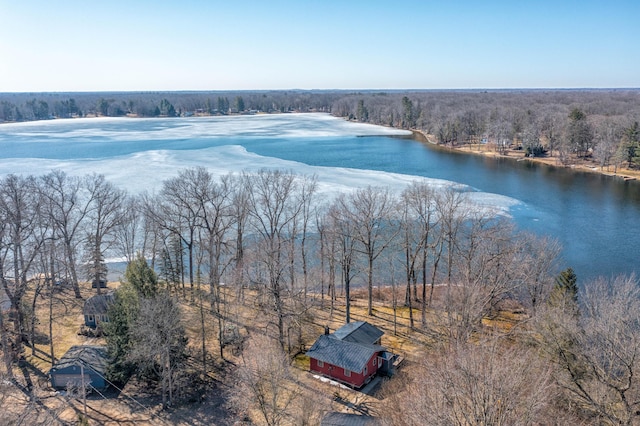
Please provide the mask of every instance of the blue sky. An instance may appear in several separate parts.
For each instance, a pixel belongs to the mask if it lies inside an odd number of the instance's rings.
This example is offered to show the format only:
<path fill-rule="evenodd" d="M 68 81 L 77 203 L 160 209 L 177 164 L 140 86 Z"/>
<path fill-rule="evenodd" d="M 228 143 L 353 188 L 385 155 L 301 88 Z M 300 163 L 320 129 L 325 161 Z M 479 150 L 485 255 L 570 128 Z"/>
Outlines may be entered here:
<path fill-rule="evenodd" d="M 0 92 L 200 90 L 523 88 L 640 87 L 640 0 L 593 1 L 589 0 L 431 1 L 268 0 L 258 1 L 132 0 L 86 1 L 0 0 Z"/>

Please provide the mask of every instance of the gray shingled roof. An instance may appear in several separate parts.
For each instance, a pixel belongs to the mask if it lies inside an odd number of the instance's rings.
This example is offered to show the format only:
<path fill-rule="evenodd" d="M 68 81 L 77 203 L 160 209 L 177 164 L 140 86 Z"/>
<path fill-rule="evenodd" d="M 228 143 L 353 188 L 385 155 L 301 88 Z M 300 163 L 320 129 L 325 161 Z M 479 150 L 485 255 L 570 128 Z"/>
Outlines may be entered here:
<path fill-rule="evenodd" d="M 365 322 L 356 322 L 354 323 L 349 323 L 342 327 L 332 334 L 324 334 L 319 337 L 307 353 L 308 356 L 317 360 L 355 372 L 360 373 L 374 354 L 386 349 L 379 345 L 374 345 L 373 342 L 377 341 L 384 333 L 375 327 Z"/>
<path fill-rule="evenodd" d="M 363 321 L 354 322 L 348 323 L 336 330 L 333 334 L 337 339 L 350 342 L 364 344 L 373 344 L 385 333 L 376 327 Z"/>
<path fill-rule="evenodd" d="M 323 418 L 321 422 L 321 426 L 372 426 L 381 424 L 377 418 L 363 415 L 351 414 L 335 412 L 330 412 Z"/>
<path fill-rule="evenodd" d="M 86 367 L 90 368 L 104 376 L 106 370 L 108 359 L 107 349 L 105 346 L 77 345 L 71 347 L 51 369 L 53 371 L 63 369 L 74 365 L 78 366 L 82 364 Z"/>
<path fill-rule="evenodd" d="M 106 314 L 108 310 L 109 306 L 115 302 L 114 293 L 110 293 L 106 294 L 95 295 L 86 300 L 83 309 L 83 315 L 87 315 Z"/>

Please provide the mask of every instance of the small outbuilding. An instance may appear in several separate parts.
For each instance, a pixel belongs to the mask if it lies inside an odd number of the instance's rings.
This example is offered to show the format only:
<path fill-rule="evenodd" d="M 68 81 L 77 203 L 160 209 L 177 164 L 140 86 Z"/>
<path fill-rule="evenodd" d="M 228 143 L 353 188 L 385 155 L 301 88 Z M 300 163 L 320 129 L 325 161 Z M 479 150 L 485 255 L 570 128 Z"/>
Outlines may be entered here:
<path fill-rule="evenodd" d="M 84 320 L 86 327 L 95 328 L 102 322 L 109 322 L 108 314 L 108 310 L 111 304 L 113 304 L 115 300 L 114 293 L 95 295 L 86 300 L 83 309 Z"/>
<path fill-rule="evenodd" d="M 107 348 L 103 346 L 77 345 L 70 348 L 54 365 L 50 370 L 51 383 L 54 388 L 59 389 L 66 389 L 70 386 L 81 387 L 83 383 L 90 388 L 101 389 L 107 388 L 108 384 L 105 378 L 106 369 L 108 361 Z"/>
<path fill-rule="evenodd" d="M 376 327 L 366 322 L 360 321 L 346 324 L 331 334 L 327 328 L 324 334 L 319 337 L 307 353 L 310 359 L 310 371 L 335 380 L 355 388 L 360 388 L 371 380 L 385 364 L 385 357 L 389 354 L 384 347 L 380 345 L 381 338 L 384 333 Z"/>
<path fill-rule="evenodd" d="M 93 280 L 92 283 L 92 288 L 107 288 L 107 282 L 105 279 L 101 279 L 99 280 Z"/>

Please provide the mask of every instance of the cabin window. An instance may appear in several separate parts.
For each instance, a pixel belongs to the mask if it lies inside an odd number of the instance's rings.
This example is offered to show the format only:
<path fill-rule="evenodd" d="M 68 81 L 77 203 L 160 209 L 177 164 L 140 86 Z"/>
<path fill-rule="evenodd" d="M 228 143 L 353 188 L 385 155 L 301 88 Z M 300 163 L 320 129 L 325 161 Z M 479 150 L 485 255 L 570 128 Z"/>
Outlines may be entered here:
<path fill-rule="evenodd" d="M 317 360 L 317 366 L 320 368 L 322 368 L 324 365 L 323 361 L 319 360 Z"/>
<path fill-rule="evenodd" d="M 368 373 L 368 369 L 366 365 L 364 368 L 364 375 L 365 377 Z"/>
<path fill-rule="evenodd" d="M 87 322 L 94 322 L 94 315 L 87 315 Z"/>
<path fill-rule="evenodd" d="M 374 357 L 373 362 L 373 363 L 374 368 L 377 364 L 377 357 Z"/>
<path fill-rule="evenodd" d="M 351 377 L 351 371 L 346 369 L 344 369 L 344 373 L 345 377 Z"/>

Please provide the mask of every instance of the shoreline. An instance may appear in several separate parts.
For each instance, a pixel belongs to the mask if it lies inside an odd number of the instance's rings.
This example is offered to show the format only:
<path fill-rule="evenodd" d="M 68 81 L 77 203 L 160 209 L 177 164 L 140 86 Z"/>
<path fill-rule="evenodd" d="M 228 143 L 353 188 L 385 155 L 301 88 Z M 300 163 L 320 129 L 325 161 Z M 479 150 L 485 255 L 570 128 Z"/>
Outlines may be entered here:
<path fill-rule="evenodd" d="M 362 123 L 397 130 L 409 131 L 412 135 L 394 135 L 390 137 L 408 137 L 425 144 L 433 148 L 455 153 L 476 155 L 496 159 L 505 159 L 518 162 L 523 161 L 555 168 L 564 169 L 576 172 L 595 174 L 625 182 L 640 182 L 640 170 L 634 170 L 620 167 L 614 172 L 604 169 L 593 163 L 588 162 L 575 164 L 563 165 L 557 157 L 549 155 L 544 157 L 526 157 L 521 150 L 507 150 L 506 154 L 501 154 L 493 150 L 489 150 L 487 145 L 483 144 L 456 146 L 441 145 L 433 141 L 433 135 L 428 134 L 421 130 L 413 129 L 406 129 L 370 123 Z M 138 119 L 171 118 L 166 116 L 152 117 L 142 117 L 128 114 L 123 116 L 113 117 L 94 115 L 89 115 L 81 117 L 55 118 L 47 120 L 6 121 L 0 122 L 1 125 L 50 122 L 87 119 L 91 120 L 108 119 L 127 119 L 131 118 Z M 220 117 L 241 116 L 262 115 L 297 114 L 317 113 L 316 111 L 308 112 L 266 112 L 205 115 L 181 116 L 172 118 L 209 117 Z M 348 122 L 361 123 L 357 121 L 352 121 L 345 117 L 341 117 L 328 113 L 324 113 L 337 118 L 341 118 Z"/>
<path fill-rule="evenodd" d="M 411 130 L 415 140 L 429 145 L 430 147 L 456 153 L 473 155 L 496 159 L 504 159 L 518 162 L 525 161 L 536 164 L 577 172 L 594 174 L 618 180 L 622 182 L 629 182 L 640 181 L 640 170 L 631 170 L 627 168 L 618 167 L 616 172 L 601 168 L 597 165 L 592 163 L 563 165 L 558 158 L 554 156 L 536 157 L 525 157 L 522 151 L 514 150 L 508 150 L 506 154 L 501 154 L 495 151 L 488 150 L 486 145 L 479 144 L 454 147 L 438 144 L 432 140 L 432 135 L 427 134 L 419 130 Z"/>

